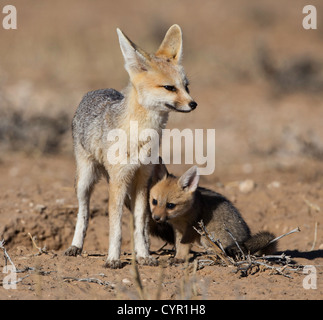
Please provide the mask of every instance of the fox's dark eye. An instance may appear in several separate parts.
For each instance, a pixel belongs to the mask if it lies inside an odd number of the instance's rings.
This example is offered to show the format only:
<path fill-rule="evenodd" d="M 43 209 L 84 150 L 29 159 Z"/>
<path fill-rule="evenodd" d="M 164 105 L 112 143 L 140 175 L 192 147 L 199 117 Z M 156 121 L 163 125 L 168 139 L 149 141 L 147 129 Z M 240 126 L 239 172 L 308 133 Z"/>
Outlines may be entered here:
<path fill-rule="evenodd" d="M 171 203 L 167 203 L 166 206 L 167 209 L 174 209 L 176 205 L 177 204 Z"/>
<path fill-rule="evenodd" d="M 178 91 L 177 90 L 175 86 L 166 85 L 164 86 L 163 86 L 166 90 L 174 92 Z"/>
<path fill-rule="evenodd" d="M 152 199 L 152 205 L 157 205 L 158 203 L 159 202 L 155 199 Z"/>
<path fill-rule="evenodd" d="M 185 88 L 186 92 L 189 93 L 190 93 L 190 91 L 188 87 L 188 85 L 186 85 Z"/>

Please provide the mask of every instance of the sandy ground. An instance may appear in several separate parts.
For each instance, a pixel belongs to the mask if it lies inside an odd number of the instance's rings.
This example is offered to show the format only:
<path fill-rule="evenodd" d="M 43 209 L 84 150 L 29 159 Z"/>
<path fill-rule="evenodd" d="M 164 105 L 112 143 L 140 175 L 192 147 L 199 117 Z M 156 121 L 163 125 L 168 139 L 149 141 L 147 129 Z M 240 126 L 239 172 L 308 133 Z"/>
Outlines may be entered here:
<path fill-rule="evenodd" d="M 243 6 L 240 1 L 185 1 L 164 1 L 160 4 L 146 0 L 109 2 L 105 1 L 72 1 L 57 1 L 54 7 L 50 1 L 12 1 L 18 12 L 18 30 L 1 30 L 0 65 L 0 238 L 5 240 L 5 248 L 19 271 L 16 289 L 5 289 L 2 282 L 8 274 L 4 273 L 5 260 L 0 250 L 0 299 L 140 299 L 133 267 L 130 263 L 131 249 L 128 211 L 124 212 L 122 249 L 125 266 L 119 270 L 110 270 L 103 267 L 108 247 L 107 185 L 100 181 L 91 200 L 91 217 L 83 255 L 75 258 L 62 255 L 72 241 L 77 211 L 77 203 L 74 190 L 74 164 L 70 126 L 73 114 L 83 94 L 93 89 L 113 87 L 120 90 L 127 82 L 115 29 L 120 26 L 136 43 L 151 51 L 157 48 L 167 28 L 174 23 L 181 24 L 184 36 L 184 65 L 191 82 L 190 91 L 199 105 L 195 111 L 186 115 L 172 114 L 167 128 L 216 129 L 215 172 L 201 178 L 201 184 L 225 195 L 239 208 L 252 231 L 269 230 L 278 236 L 298 227 L 302 231 L 285 237 L 278 242 L 278 250 L 292 257 L 295 267 L 282 270 L 287 277 L 270 270 L 258 270 L 244 278 L 234 267 L 214 265 L 195 270 L 194 261 L 206 259 L 206 255 L 198 256 L 188 265 L 168 265 L 168 259 L 173 253 L 170 246 L 157 253 L 164 242 L 151 238 L 151 250 L 160 263 L 159 267 L 138 266 L 146 299 L 323 299 L 323 293 L 323 162 L 323 111 L 322 30 L 305 31 L 302 27 L 302 9 L 308 2 L 301 0 L 286 0 L 286 6 L 270 1 L 251 0 Z M 170 172 L 181 175 L 190 165 L 169 165 Z M 247 193 L 240 189 L 241 181 L 252 180 L 253 186 Z M 45 250 L 41 255 L 35 247 L 28 234 L 35 238 L 36 245 Z M 310 274 L 305 274 L 301 266 L 314 266 Z M 316 289 L 306 289 L 306 283 L 316 284 Z M 80 282 L 75 279 L 97 279 L 92 282 Z M 318 13 L 322 12 L 322 4 L 317 2 Z"/>
<path fill-rule="evenodd" d="M 63 256 L 63 252 L 71 243 L 77 210 L 73 187 L 73 174 L 74 164 L 71 158 L 53 157 L 32 159 L 14 155 L 2 162 L 0 175 L 6 183 L 1 185 L 0 232 L 6 241 L 8 253 L 18 269 L 26 271 L 17 274 L 18 279 L 23 278 L 17 285 L 16 289 L 7 290 L 0 286 L 0 299 L 139 299 L 138 287 L 130 260 L 131 251 L 129 231 L 129 213 L 125 213 L 123 221 L 123 258 L 126 265 L 120 271 L 103 268 L 108 246 L 107 187 L 103 182 L 99 184 L 93 195 L 91 218 L 83 255 L 75 258 Z M 292 257 L 296 264 L 316 266 L 317 289 L 304 289 L 303 283 L 306 276 L 301 269 L 286 271 L 289 278 L 268 270 L 244 277 L 233 267 L 226 267 L 219 265 L 207 266 L 195 272 L 193 261 L 188 265 L 170 266 L 167 261 L 173 252 L 152 253 L 161 262 L 159 267 L 139 266 L 140 275 L 147 299 L 156 299 L 158 295 L 157 288 L 161 288 L 159 299 L 321 299 L 323 291 L 323 241 L 321 232 L 322 214 L 306 204 L 305 200 L 322 207 L 322 184 L 317 182 L 295 181 L 299 179 L 299 173 L 282 172 L 277 169 L 269 172 L 247 176 L 256 182 L 256 187 L 247 194 L 240 192 L 237 182 L 241 180 L 230 180 L 237 174 L 224 173 L 218 178 L 224 185 L 216 189 L 235 202 L 253 231 L 270 230 L 279 235 L 300 226 L 301 231 L 281 239 L 278 249 Z M 46 246 L 46 253 L 39 255 L 27 233 L 35 237 L 36 245 L 42 248 Z M 152 239 L 151 250 L 157 251 L 164 243 L 157 239 Z M 75 281 L 71 278 L 79 279 L 92 278 L 100 280 L 101 284 Z M 313 249 L 315 224 L 318 223 L 318 235 Z M 0 259 L 0 268 L 4 267 L 4 259 Z M 275 186 L 272 181 L 280 182 L 280 187 Z M 312 169 L 322 170 L 321 164 Z M 8 274 L 1 273 L 1 280 Z M 196 259 L 208 259 L 205 255 Z"/>

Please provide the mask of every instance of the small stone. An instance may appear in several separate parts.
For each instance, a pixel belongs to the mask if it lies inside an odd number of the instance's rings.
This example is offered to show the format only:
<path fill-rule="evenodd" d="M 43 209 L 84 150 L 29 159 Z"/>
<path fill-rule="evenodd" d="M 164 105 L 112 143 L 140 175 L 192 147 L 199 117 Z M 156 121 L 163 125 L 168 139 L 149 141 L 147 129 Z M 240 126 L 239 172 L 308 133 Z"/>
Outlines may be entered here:
<path fill-rule="evenodd" d="M 125 278 L 122 280 L 122 283 L 126 284 L 130 284 L 131 282 L 129 279 Z"/>
<path fill-rule="evenodd" d="M 274 181 L 270 183 L 267 185 L 268 190 L 269 189 L 276 189 L 281 187 L 281 183 L 278 181 Z"/>
<path fill-rule="evenodd" d="M 254 190 L 255 186 L 255 182 L 252 180 L 250 179 L 246 179 L 248 180 L 241 181 L 239 184 L 239 191 L 243 193 L 248 193 Z"/>

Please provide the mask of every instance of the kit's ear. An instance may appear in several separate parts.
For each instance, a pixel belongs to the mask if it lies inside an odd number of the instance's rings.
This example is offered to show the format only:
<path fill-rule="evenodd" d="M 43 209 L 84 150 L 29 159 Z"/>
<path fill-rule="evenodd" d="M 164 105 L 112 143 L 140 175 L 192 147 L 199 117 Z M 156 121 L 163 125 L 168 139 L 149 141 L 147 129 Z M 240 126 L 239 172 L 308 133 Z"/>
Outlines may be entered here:
<path fill-rule="evenodd" d="M 167 169 L 165 165 L 161 163 L 159 164 L 154 165 L 152 176 L 152 180 L 153 184 L 157 183 L 159 181 L 167 178 L 169 174 Z"/>
<path fill-rule="evenodd" d="M 180 177 L 178 181 L 178 185 L 184 190 L 185 190 L 189 192 L 193 192 L 197 189 L 200 177 L 198 173 L 198 169 L 197 166 L 193 166 L 188 170 Z"/>

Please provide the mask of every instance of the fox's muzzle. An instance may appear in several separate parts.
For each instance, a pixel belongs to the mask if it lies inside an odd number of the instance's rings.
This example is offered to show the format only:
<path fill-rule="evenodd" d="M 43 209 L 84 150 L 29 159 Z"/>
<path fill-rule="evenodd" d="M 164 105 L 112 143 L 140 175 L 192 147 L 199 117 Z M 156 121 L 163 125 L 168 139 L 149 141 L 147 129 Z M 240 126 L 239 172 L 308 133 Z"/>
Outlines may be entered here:
<path fill-rule="evenodd" d="M 158 223 L 162 223 L 168 220 L 167 216 L 163 216 L 153 215 L 152 217 L 154 221 L 156 221 Z"/>
<path fill-rule="evenodd" d="M 178 112 L 186 113 L 190 112 L 195 109 L 196 109 L 197 105 L 198 104 L 194 101 L 191 101 L 188 105 L 190 109 L 180 109 L 175 106 L 171 105 L 172 104 L 165 103 L 165 106 L 168 107 L 168 108 Z"/>

